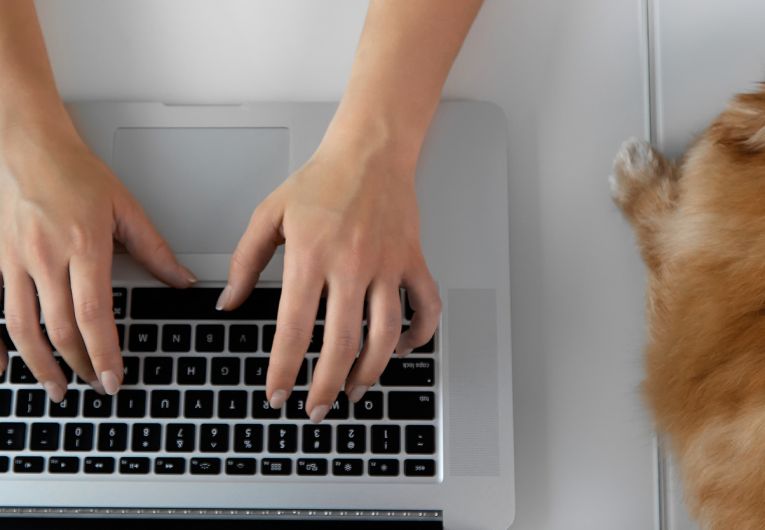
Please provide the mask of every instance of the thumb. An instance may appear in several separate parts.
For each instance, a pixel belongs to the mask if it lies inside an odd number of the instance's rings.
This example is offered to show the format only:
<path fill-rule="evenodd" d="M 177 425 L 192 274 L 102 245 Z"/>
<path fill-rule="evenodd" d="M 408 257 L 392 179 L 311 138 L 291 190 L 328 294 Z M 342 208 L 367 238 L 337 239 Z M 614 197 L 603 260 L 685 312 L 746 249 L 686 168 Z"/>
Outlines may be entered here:
<path fill-rule="evenodd" d="M 154 276 L 161 281 L 173 287 L 182 288 L 188 287 L 197 281 L 193 273 L 180 264 L 166 241 L 160 234 L 148 218 L 140 205 L 134 198 L 128 197 L 115 206 L 115 239 L 124 245 L 127 251 Z"/>

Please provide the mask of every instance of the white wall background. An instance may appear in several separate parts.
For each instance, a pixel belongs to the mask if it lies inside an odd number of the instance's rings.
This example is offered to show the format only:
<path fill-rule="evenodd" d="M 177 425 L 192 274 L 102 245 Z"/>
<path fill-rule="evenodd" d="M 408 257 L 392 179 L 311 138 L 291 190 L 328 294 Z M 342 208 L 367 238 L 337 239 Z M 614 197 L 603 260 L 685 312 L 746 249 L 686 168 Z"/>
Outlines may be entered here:
<path fill-rule="evenodd" d="M 485 99 L 500 104 L 508 115 L 510 132 L 511 265 L 516 429 L 517 516 L 514 528 L 521 530 L 643 530 L 654 527 L 654 474 L 650 427 L 637 393 L 641 370 L 642 320 L 642 270 L 629 230 L 609 201 L 606 181 L 612 158 L 622 138 L 644 134 L 645 107 L 640 0 L 488 0 L 447 83 L 446 96 Z M 165 0 L 160 2 L 149 0 L 37 0 L 60 89 L 66 99 L 120 99 L 183 102 L 234 102 L 252 100 L 332 100 L 341 97 L 367 4 L 356 0 Z"/>

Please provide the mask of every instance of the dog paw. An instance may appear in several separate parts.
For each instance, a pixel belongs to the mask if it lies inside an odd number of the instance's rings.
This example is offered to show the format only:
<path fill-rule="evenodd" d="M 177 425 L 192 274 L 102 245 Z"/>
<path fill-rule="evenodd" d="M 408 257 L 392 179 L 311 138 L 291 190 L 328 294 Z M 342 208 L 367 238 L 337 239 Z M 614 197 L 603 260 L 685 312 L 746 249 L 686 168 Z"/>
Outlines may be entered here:
<path fill-rule="evenodd" d="M 649 142 L 634 137 L 625 141 L 621 146 L 613 162 L 613 173 L 609 177 L 609 183 L 612 197 L 618 204 L 622 204 L 632 193 L 649 184 L 656 175 L 656 171 L 660 158 Z"/>

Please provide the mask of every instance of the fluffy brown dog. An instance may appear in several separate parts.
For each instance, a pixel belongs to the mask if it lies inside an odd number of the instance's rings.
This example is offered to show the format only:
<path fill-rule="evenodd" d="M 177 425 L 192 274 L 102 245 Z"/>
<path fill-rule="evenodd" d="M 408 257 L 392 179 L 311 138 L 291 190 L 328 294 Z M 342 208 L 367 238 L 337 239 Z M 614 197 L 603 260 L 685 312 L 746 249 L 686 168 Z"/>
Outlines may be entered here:
<path fill-rule="evenodd" d="M 612 186 L 614 200 L 634 227 L 649 274 L 647 308 L 649 326 L 644 393 L 660 432 L 666 434 L 682 473 L 687 504 L 704 529 L 765 530 L 765 84 L 758 93 L 738 95 L 677 164 L 668 161 L 646 143 L 630 139 L 616 157 Z"/>

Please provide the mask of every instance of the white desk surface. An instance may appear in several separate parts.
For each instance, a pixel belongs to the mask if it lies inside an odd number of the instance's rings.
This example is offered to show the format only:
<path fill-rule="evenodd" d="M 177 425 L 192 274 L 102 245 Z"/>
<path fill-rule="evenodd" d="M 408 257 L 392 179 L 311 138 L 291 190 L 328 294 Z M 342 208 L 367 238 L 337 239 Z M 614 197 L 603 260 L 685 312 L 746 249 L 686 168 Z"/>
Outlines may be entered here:
<path fill-rule="evenodd" d="M 517 516 L 514 530 L 643 530 L 655 527 L 655 464 L 650 424 L 637 392 L 642 370 L 643 318 L 643 270 L 629 229 L 609 200 L 606 178 L 620 140 L 647 134 L 642 0 L 488 0 L 447 83 L 446 96 L 492 100 L 506 109 L 510 131 L 511 266 L 516 430 Z M 221 103 L 251 100 L 333 100 L 341 96 L 367 4 L 356 0 L 260 0 L 164 0 L 69 0 L 37 0 L 62 95 L 70 99 L 101 98 Z M 762 75 L 763 35 L 759 27 L 764 8 L 761 1 L 657 0 L 662 11 L 662 141 L 677 150 L 716 110 L 729 93 Z M 746 53 L 730 61 L 729 53 L 737 49 Z M 746 47 L 759 42 L 757 52 Z"/>

